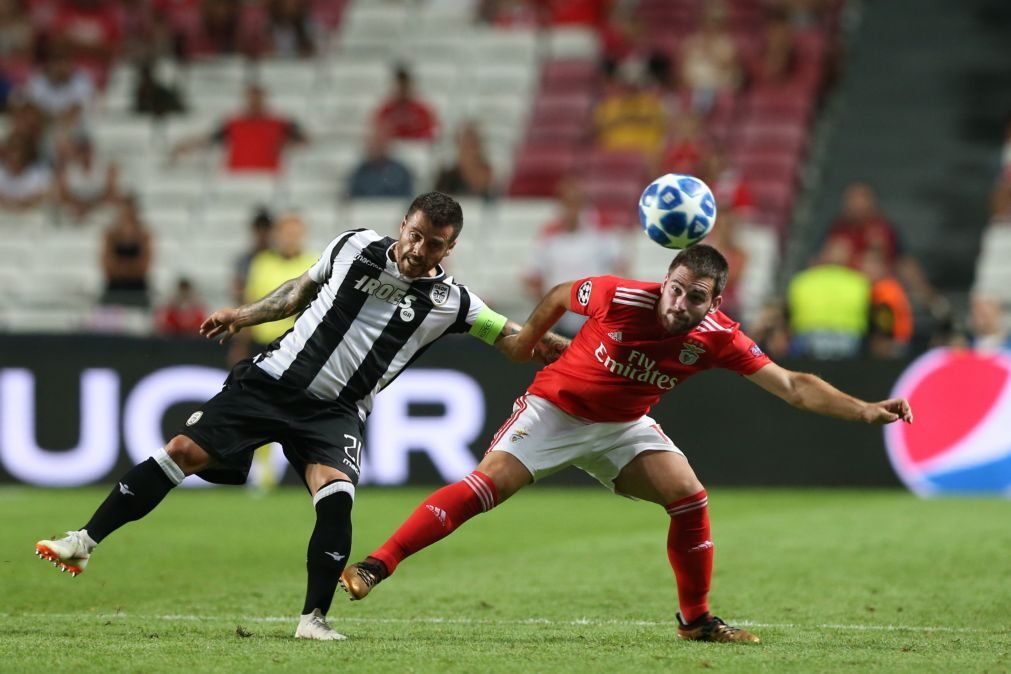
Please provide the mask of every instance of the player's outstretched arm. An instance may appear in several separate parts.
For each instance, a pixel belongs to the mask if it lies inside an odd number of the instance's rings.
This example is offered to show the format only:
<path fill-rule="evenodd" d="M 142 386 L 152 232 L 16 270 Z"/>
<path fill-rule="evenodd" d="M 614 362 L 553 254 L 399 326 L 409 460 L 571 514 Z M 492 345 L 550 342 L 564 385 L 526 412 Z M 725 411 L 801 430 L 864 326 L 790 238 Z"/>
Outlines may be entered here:
<path fill-rule="evenodd" d="M 788 370 L 770 362 L 752 375 L 748 379 L 799 409 L 852 421 L 858 421 L 873 424 L 886 424 L 901 420 L 912 424 L 913 416 L 909 403 L 904 399 L 893 399 L 877 402 L 867 402 L 844 393 L 815 375 Z"/>
<path fill-rule="evenodd" d="M 536 344 L 533 351 L 533 357 L 545 364 L 549 364 L 559 359 L 564 351 L 571 344 L 572 340 L 552 332 L 547 332 Z M 522 326 L 511 320 L 507 320 L 495 343 L 495 347 L 510 357 L 510 342 L 521 332 Z"/>
<path fill-rule="evenodd" d="M 497 342 L 496 346 L 512 360 L 516 362 L 527 362 L 537 355 L 544 359 L 543 351 L 549 355 L 557 351 L 556 360 L 569 341 L 557 336 L 546 338 L 550 329 L 569 308 L 572 282 L 567 282 L 555 286 L 545 296 L 535 308 L 517 334 L 504 336 L 501 340 L 501 347 Z M 559 350 L 563 343 L 556 340 L 564 340 L 564 346 Z"/>
<path fill-rule="evenodd" d="M 287 281 L 260 300 L 235 308 L 230 307 L 221 309 L 208 316 L 200 327 L 200 334 L 210 339 L 220 336 L 222 344 L 245 327 L 282 319 L 297 313 L 308 306 L 319 285 L 309 277 L 308 273 L 304 273 L 300 277 Z"/>

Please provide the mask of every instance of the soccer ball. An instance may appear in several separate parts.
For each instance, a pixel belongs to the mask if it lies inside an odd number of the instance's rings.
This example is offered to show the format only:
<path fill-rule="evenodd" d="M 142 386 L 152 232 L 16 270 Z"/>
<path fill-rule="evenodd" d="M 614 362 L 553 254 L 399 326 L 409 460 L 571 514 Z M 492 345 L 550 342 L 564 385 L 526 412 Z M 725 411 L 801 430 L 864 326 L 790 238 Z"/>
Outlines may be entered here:
<path fill-rule="evenodd" d="M 712 230 L 716 220 L 716 203 L 711 191 L 704 182 L 692 176 L 679 174 L 667 174 L 655 180 L 644 190 L 639 202 L 639 217 L 644 233 L 657 243 L 669 249 L 682 249 L 698 243 Z"/>

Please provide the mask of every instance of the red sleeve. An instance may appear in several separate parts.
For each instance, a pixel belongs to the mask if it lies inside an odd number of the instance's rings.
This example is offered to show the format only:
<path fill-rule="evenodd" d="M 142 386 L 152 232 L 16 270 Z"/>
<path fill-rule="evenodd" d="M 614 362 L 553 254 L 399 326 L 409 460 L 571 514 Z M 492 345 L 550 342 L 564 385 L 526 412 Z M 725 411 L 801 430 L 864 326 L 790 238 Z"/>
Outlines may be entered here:
<path fill-rule="evenodd" d="M 597 276 L 578 280 L 572 283 L 569 309 L 576 313 L 600 319 L 605 315 L 612 300 L 616 283 L 616 277 L 610 276 Z"/>
<path fill-rule="evenodd" d="M 745 376 L 753 374 L 772 361 L 751 338 L 741 331 L 736 331 L 732 339 L 719 353 L 717 359 L 718 367 L 734 371 Z"/>

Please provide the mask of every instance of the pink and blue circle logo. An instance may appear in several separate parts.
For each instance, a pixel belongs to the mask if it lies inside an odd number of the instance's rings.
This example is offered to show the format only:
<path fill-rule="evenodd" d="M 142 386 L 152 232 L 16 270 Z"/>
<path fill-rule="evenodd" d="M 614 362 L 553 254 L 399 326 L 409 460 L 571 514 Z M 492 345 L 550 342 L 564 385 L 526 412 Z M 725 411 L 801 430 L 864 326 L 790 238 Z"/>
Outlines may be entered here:
<path fill-rule="evenodd" d="M 890 460 L 900 479 L 917 495 L 962 494 L 1011 496 L 1011 352 L 976 352 L 969 349 L 934 349 L 913 362 L 896 383 L 891 396 L 908 398 L 913 411 L 915 424 L 894 423 L 885 427 L 885 442 Z"/>

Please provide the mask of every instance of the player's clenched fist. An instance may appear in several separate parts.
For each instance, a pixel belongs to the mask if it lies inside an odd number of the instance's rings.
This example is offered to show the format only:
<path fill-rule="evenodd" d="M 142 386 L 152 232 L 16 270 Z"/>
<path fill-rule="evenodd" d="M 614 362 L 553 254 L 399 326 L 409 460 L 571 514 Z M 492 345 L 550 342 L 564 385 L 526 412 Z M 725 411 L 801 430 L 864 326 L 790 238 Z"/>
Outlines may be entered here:
<path fill-rule="evenodd" d="M 869 404 L 865 413 L 865 419 L 868 423 L 877 424 L 886 424 L 901 420 L 907 423 L 913 423 L 913 417 L 911 408 L 907 400 L 903 399 L 892 399 L 888 400 Z"/>

